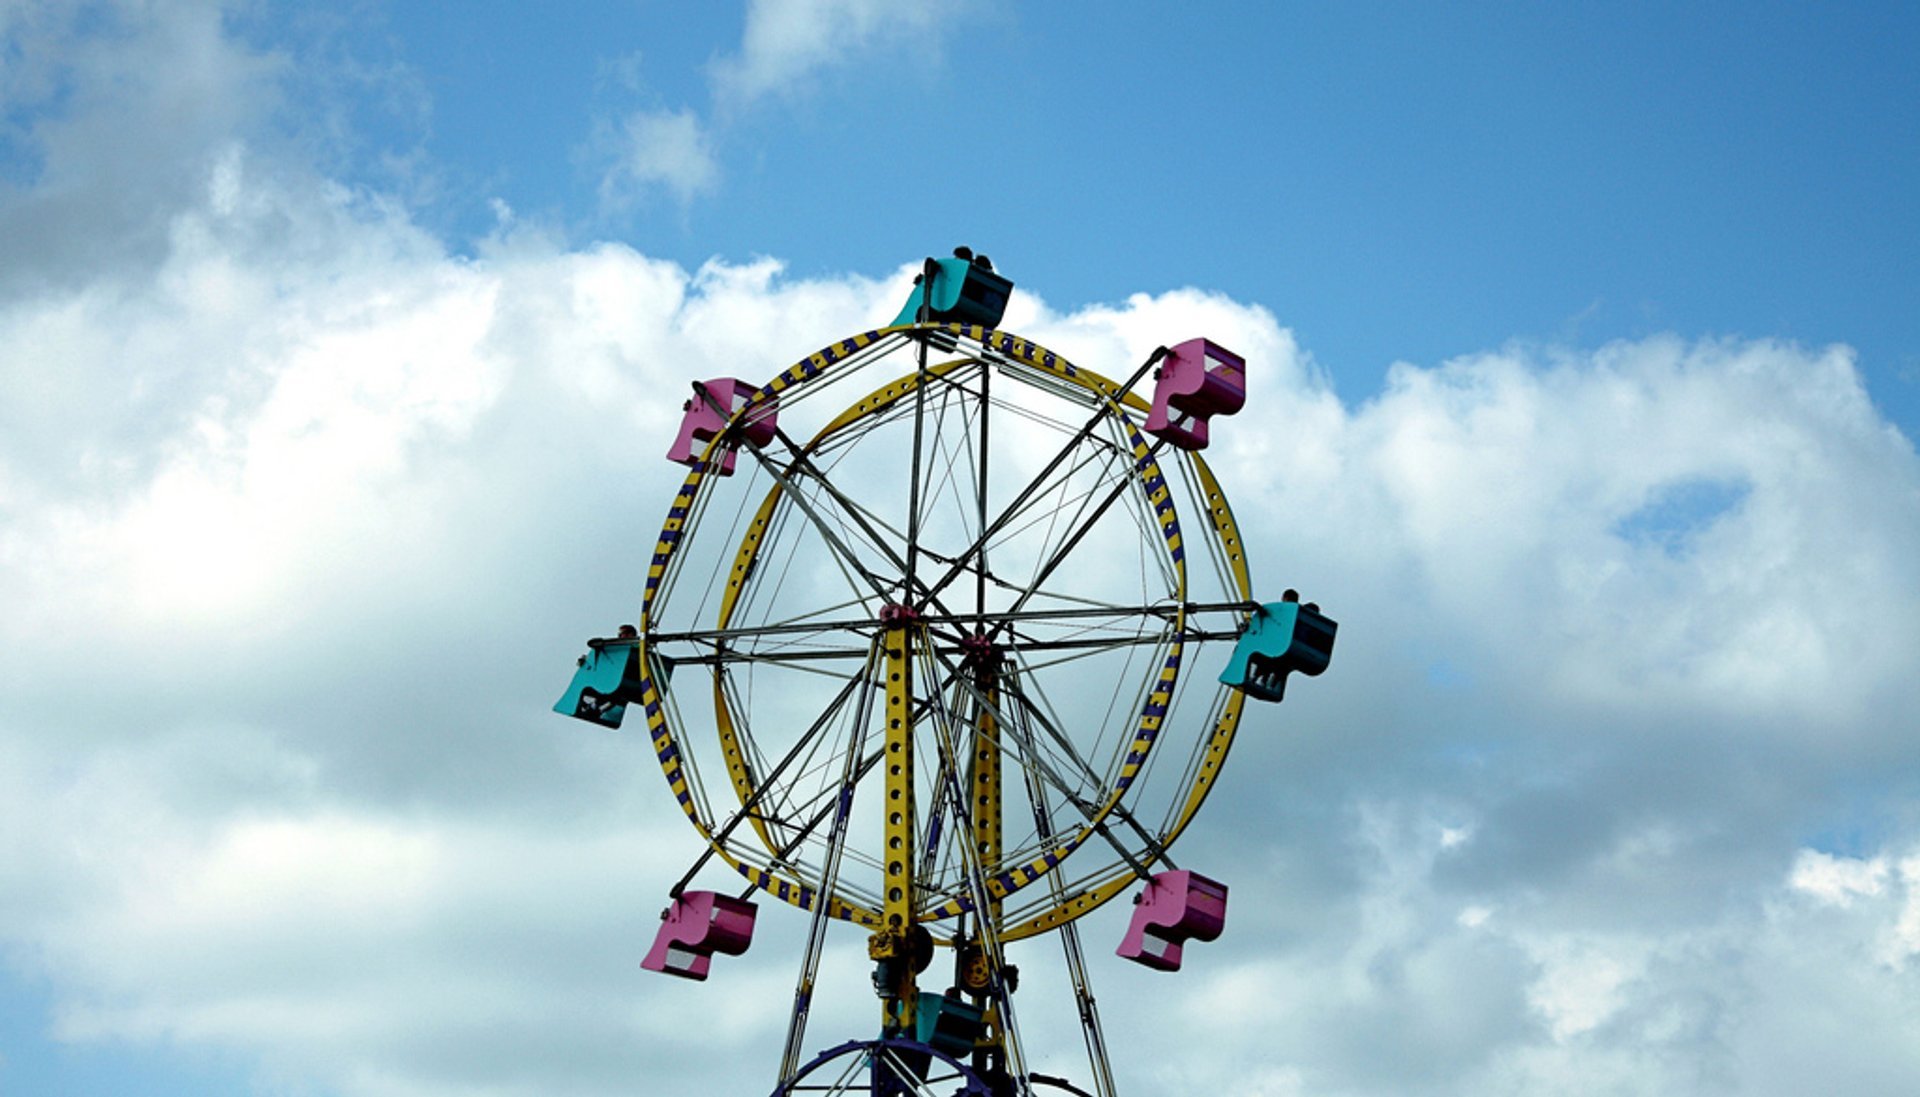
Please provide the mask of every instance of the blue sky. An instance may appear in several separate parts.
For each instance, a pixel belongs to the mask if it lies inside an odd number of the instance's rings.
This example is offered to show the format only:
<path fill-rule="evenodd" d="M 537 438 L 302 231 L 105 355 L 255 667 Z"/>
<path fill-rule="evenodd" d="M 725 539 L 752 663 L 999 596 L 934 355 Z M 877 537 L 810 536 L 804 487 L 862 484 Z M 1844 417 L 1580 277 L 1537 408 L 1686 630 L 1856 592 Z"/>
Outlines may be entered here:
<path fill-rule="evenodd" d="M 1097 5 L 843 0 L 529 5 L 86 1 L 0 4 L 0 622 L 0 1093 L 386 1097 L 765 1090 L 799 930 L 782 918 L 707 987 L 664 986 L 634 969 L 692 842 L 637 737 L 590 735 L 547 712 L 582 639 L 625 617 L 676 477 L 658 455 L 692 377 L 761 375 L 895 313 L 911 262 L 969 243 L 1018 284 L 1006 326 L 1116 376 L 1155 344 L 1205 333 L 1248 355 L 1254 392 L 1208 453 L 1240 514 L 1261 588 L 1300 587 L 1343 622 L 1336 665 L 1251 729 L 1184 852 L 1232 881 L 1230 931 L 1173 982 L 1113 968 L 1108 911 L 1086 929 L 1125 1094 L 1911 1094 L 1920 1083 L 1920 814 L 1912 653 L 1920 643 L 1920 71 L 1920 17 L 1898 5 Z M 1068 1054 L 1079 1044 L 1034 955 L 1030 1041 Z M 858 995 L 822 1003 L 820 1029 L 869 1021 L 857 934 L 828 939 Z"/>
<path fill-rule="evenodd" d="M 789 87 L 736 104 L 714 85 L 715 63 L 737 54 L 743 12 L 719 5 L 692 19 L 680 4 L 578 4 L 559 14 L 487 5 L 454 22 L 427 10 L 371 6 L 329 49 L 362 51 L 373 66 L 402 66 L 405 108 L 357 100 L 368 142 L 422 149 L 439 188 L 425 215 L 456 239 L 491 228 L 491 198 L 585 238 L 608 234 L 692 266 L 712 256 L 778 255 L 799 275 L 892 264 L 904 238 L 967 240 L 1005 255 L 1027 281 L 1060 302 L 1114 301 L 1145 286 L 1203 285 L 1281 309 L 1345 392 L 1363 398 L 1394 359 L 1426 363 L 1512 339 L 1586 345 L 1669 330 L 1855 346 L 1882 402 L 1911 425 L 1920 360 L 1912 261 L 1920 231 L 1910 194 L 1920 173 L 1920 77 L 1909 63 L 1920 31 L 1897 4 L 1814 12 L 1801 5 L 1188 5 L 953 5 L 936 33 L 907 45 L 846 33 Z M 709 135 L 716 176 L 694 196 L 642 195 L 614 210 L 600 203 L 591 129 L 636 111 L 692 111 Z"/>
<path fill-rule="evenodd" d="M 0 1001 L 0 1046 L 7 1053 L 2 1065 L 9 1093 L 33 1094 L 37 1097 L 80 1097 L 108 1093 L 210 1097 L 241 1097 L 254 1091 L 249 1081 L 250 1067 L 220 1062 L 216 1056 L 174 1048 L 65 1046 L 47 1039 L 45 1032 L 50 1001 L 29 982 L 11 978 Z"/>

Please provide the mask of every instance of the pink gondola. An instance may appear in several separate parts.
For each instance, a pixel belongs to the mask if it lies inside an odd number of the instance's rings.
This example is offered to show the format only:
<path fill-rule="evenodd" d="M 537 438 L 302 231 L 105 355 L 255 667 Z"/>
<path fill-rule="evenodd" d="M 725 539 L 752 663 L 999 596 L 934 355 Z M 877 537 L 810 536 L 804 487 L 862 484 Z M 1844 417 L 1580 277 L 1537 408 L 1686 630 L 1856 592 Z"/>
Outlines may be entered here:
<path fill-rule="evenodd" d="M 747 950 L 752 937 L 756 908 L 750 901 L 705 891 L 683 892 L 662 914 L 663 924 L 649 953 L 642 963 L 642 968 L 695 980 L 706 980 L 712 954 L 739 955 Z"/>
<path fill-rule="evenodd" d="M 1233 415 L 1245 404 L 1245 360 L 1238 355 L 1204 338 L 1189 340 L 1172 347 L 1158 371 L 1153 404 L 1143 429 L 1182 450 L 1200 450 L 1208 445 L 1208 419 L 1213 415 Z"/>
<path fill-rule="evenodd" d="M 735 378 L 722 377 L 695 383 L 694 397 L 683 405 L 685 413 L 677 435 L 667 455 L 670 460 L 689 466 L 698 465 L 706 443 L 726 430 L 729 423 L 759 391 L 759 387 Z M 757 446 L 765 445 L 774 438 L 777 426 L 777 404 L 770 400 L 764 402 L 741 424 L 739 437 L 722 440 L 713 469 L 720 475 L 732 475 L 739 441 L 743 438 Z"/>
<path fill-rule="evenodd" d="M 1223 931 L 1227 898 L 1227 886 L 1188 870 L 1170 870 L 1153 875 L 1144 891 L 1135 898 L 1136 907 L 1130 927 L 1116 954 L 1162 972 L 1180 969 L 1183 943 L 1188 940 L 1213 941 Z"/>

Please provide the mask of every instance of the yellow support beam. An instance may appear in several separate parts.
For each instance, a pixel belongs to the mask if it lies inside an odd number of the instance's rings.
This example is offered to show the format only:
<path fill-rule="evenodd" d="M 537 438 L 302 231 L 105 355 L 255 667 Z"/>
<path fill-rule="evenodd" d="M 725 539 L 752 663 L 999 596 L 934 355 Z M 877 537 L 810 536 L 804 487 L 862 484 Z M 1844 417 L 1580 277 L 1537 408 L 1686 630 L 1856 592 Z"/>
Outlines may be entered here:
<path fill-rule="evenodd" d="M 904 607 L 891 607 L 881 616 L 885 626 L 882 661 L 886 689 L 884 743 L 885 874 L 881 928 L 869 942 L 870 957 L 880 963 L 875 984 L 883 999 L 883 1026 L 888 1031 L 913 1035 L 918 998 L 916 969 L 925 965 L 916 946 L 914 896 L 916 824 L 912 714 L 913 700 L 912 661 L 915 631 L 911 615 Z"/>
<path fill-rule="evenodd" d="M 976 656 L 976 689 L 986 702 L 979 705 L 970 763 L 969 787 L 971 800 L 969 807 L 975 848 L 983 879 L 990 880 L 1000 869 L 1003 840 L 1002 800 L 1002 761 L 996 713 L 999 703 L 997 658 L 993 652 L 978 652 Z M 1001 925 L 1002 897 L 990 892 L 988 910 L 980 912 L 997 934 Z"/>

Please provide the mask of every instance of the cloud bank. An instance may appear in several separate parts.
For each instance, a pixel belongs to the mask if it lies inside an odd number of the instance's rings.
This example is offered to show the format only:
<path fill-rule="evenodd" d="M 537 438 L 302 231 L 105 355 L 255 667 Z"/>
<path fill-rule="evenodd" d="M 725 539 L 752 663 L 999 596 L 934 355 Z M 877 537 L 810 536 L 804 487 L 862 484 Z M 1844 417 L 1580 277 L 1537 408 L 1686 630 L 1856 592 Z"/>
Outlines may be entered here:
<path fill-rule="evenodd" d="M 613 242 L 579 246 L 509 227 L 463 256 L 385 197 L 340 187 L 273 144 L 239 103 L 272 99 L 274 63 L 225 35 L 218 8 L 125 6 L 107 38 L 4 8 L 0 36 L 64 35 L 66 64 L 8 76 L 9 163 L 0 226 L 48 225 L 0 268 L 0 947 L 13 976 L 48 988 L 53 1040 L 213 1049 L 257 1064 L 261 1083 L 359 1097 L 766 1090 L 797 960 L 797 921 L 772 910 L 755 948 L 700 987 L 646 977 L 635 966 L 692 843 L 637 736 L 600 735 L 546 712 L 582 639 L 632 615 L 648 550 L 677 478 L 660 456 L 689 378 L 772 372 L 821 345 L 891 317 L 906 286 L 900 270 L 794 280 L 771 259 L 683 268 Z M 1057 308 L 1024 288 L 1005 325 L 1106 373 L 1121 373 L 1157 344 L 1203 332 L 1248 355 L 1254 398 L 1211 451 L 1244 526 L 1262 590 L 1300 587 L 1343 623 L 1335 667 L 1252 720 L 1183 857 L 1234 887 L 1229 931 L 1170 980 L 1105 959 L 1125 912 L 1100 911 L 1084 927 L 1125 1092 L 1152 1094 L 1910 1093 L 1920 1078 L 1913 969 L 1920 952 L 1920 836 L 1911 741 L 1920 557 L 1920 463 L 1873 406 L 1847 349 L 1670 336 L 1589 349 L 1512 346 L 1392 371 L 1376 395 L 1343 399 L 1272 312 L 1201 289 L 1161 289 L 1109 305 Z M 1037 1068 L 1084 1077 L 1050 941 L 1026 947 L 1022 1015 Z M 867 1031 L 859 935 L 831 937 L 828 976 L 853 988 L 820 1007 L 816 1043 Z M 754 53 L 753 9 L 742 72 L 799 72 L 812 56 Z M 137 155 L 117 135 L 167 124 L 191 136 Z M 152 105 L 171 86 L 185 114 Z"/>

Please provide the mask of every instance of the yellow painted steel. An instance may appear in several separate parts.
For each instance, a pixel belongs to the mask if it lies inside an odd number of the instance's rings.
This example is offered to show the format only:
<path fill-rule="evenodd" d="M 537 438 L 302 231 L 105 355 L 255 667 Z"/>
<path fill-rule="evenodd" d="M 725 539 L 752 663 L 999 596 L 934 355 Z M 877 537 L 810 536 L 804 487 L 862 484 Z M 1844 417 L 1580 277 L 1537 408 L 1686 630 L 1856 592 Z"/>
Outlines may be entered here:
<path fill-rule="evenodd" d="M 1230 748 L 1246 698 L 1240 689 L 1228 689 L 1221 714 L 1210 733 L 1189 794 L 1173 824 L 1162 838 L 1163 844 L 1171 844 L 1196 814 L 1213 786 Z M 1214 530 L 1234 581 L 1236 592 L 1241 599 L 1252 600 L 1250 570 L 1229 503 L 1207 463 L 1196 454 L 1193 463 L 1203 496 L 1209 523 Z"/>
<path fill-rule="evenodd" d="M 974 840 L 987 870 L 991 917 L 997 922 L 1002 899 L 1048 872 L 1086 841 L 1119 803 L 1158 736 L 1163 716 L 1143 711 L 1117 785 L 1090 820 L 1051 853 L 1010 869 L 1000 865 L 998 793 L 1002 766 L 990 712 L 976 728 L 970 787 L 977 802 L 987 782 L 996 801 L 990 814 L 974 803 Z M 792 365 L 762 389 L 737 415 L 744 415 L 790 389 L 821 376 L 850 355 L 911 331 L 933 327 L 1072 383 L 1105 398 L 1112 410 L 1147 411 L 1147 400 L 1022 338 L 974 326 L 947 324 L 880 329 L 844 340 Z M 693 825 L 726 863 L 767 894 L 809 910 L 821 898 L 809 887 L 774 868 L 761 866 L 715 841 L 711 825 L 689 795 L 674 736 L 653 684 L 644 639 L 640 651 L 649 730 L 668 781 Z M 897 915 L 905 925 L 951 917 L 960 911 L 955 902 L 915 910 L 911 764 L 898 791 L 910 806 L 900 814 L 904 830 L 886 829 L 888 880 L 879 911 L 830 896 L 828 916 L 883 930 Z M 1179 583 L 1169 626 L 1176 637 L 1185 629 L 1186 577 L 1182 537 L 1161 468 L 1131 420 L 1121 414 Z M 1169 845 L 1194 817 L 1218 775 L 1237 726 L 1245 695 L 1229 689 L 1180 810 L 1159 841 Z M 1051 930 L 1104 904 L 1137 877 L 1123 865 L 1113 875 L 1081 885 L 1052 906 L 1000 932 L 1005 941 Z M 643 638 L 649 629 L 655 595 L 688 528 L 688 516 L 708 478 L 698 466 L 686 478 L 649 566 L 641 616 Z M 718 628 L 729 628 L 785 489 L 776 484 L 763 500 L 739 546 L 723 594 Z M 1225 497 L 1204 461 L 1196 453 L 1190 458 L 1206 497 L 1208 525 L 1225 556 L 1241 598 L 1250 597 L 1250 582 L 1243 548 Z M 832 436 L 890 407 L 918 388 L 919 376 L 910 374 L 879 388 L 832 420 L 804 448 L 810 453 Z M 715 678 L 714 701 L 721 744 L 735 792 L 745 801 L 756 789 L 729 703 Z M 890 630 L 899 636 L 900 695 L 892 690 L 894 644 L 887 653 L 889 733 L 899 703 L 900 751 L 911 759 L 910 627 Z M 1148 709 L 1169 704 L 1181 666 L 1183 645 L 1175 641 L 1155 683 Z M 939 378 L 968 366 L 990 367 L 975 355 L 929 367 L 928 373 Z M 893 901 L 893 842 L 897 836 L 902 848 L 900 901 Z M 774 840 L 760 819 L 751 824 L 771 853 Z M 896 787 L 889 772 L 889 807 Z"/>
<path fill-rule="evenodd" d="M 757 562 L 760 548 L 786 489 L 775 482 L 762 501 L 740 542 L 722 595 L 716 628 L 730 628 L 741 596 Z M 759 787 L 740 741 L 732 711 L 722 693 L 723 670 L 717 663 L 713 671 L 717 732 L 731 783 L 744 806 Z M 820 430 L 803 448 L 801 453 L 811 455 L 837 434 L 865 418 L 884 410 L 918 388 L 918 376 L 911 374 L 871 392 Z M 778 845 L 758 814 L 748 820 L 770 854 L 779 856 Z M 971 361 L 955 361 L 929 367 L 929 373 L 942 377 Z"/>
<path fill-rule="evenodd" d="M 1197 813 L 1215 783 L 1234 738 L 1246 698 L 1242 691 L 1227 689 L 1221 711 L 1209 733 L 1190 790 L 1172 824 L 1156 837 L 1163 847 L 1172 845 Z M 1016 940 L 1047 932 L 1093 911 L 1133 885 L 1138 878 L 1132 867 L 1123 865 L 1103 880 L 1092 882 L 1045 911 L 1002 930 L 1003 940 Z M 1195 453 L 1193 465 L 1207 509 L 1207 517 L 1225 557 L 1238 596 L 1251 599 L 1250 569 L 1229 504 L 1208 464 Z"/>
<path fill-rule="evenodd" d="M 885 795 L 883 924 L 887 929 L 903 930 L 915 921 L 913 881 L 915 834 L 914 746 L 912 732 L 912 664 L 913 629 L 903 621 L 887 629 L 883 649 L 886 692 L 883 765 Z"/>
<path fill-rule="evenodd" d="M 682 542 L 681 534 L 702 487 L 711 480 L 704 470 L 723 439 L 717 435 L 702 452 L 701 463 L 689 472 L 676 496 L 647 572 L 640 616 L 640 639 L 637 645 L 642 703 L 649 735 L 670 788 L 694 828 L 720 859 L 761 891 L 808 911 L 818 899 L 813 888 L 777 870 L 748 861 L 715 839 L 713 824 L 690 794 L 678 742 L 670 724 L 659 684 L 655 682 L 646 639 L 651 629 L 653 603 Z M 879 926 L 878 912 L 828 896 L 828 916 L 866 926 Z M 719 703 L 716 710 L 725 714 L 727 706 Z M 736 737 L 731 745 L 737 752 L 739 744 Z M 736 588 L 742 576 L 733 576 Z"/>
<path fill-rule="evenodd" d="M 917 922 L 914 880 L 916 827 L 912 658 L 917 630 L 908 619 L 888 623 L 883 638 L 883 669 L 886 693 L 882 764 L 884 776 L 884 868 L 882 924 L 868 950 L 875 959 L 890 960 L 895 982 L 884 988 L 883 1024 L 895 1031 L 912 1033 L 918 999 L 911 932 Z"/>
<path fill-rule="evenodd" d="M 1126 426 L 1138 476 L 1148 488 L 1148 502 L 1154 507 L 1177 583 L 1169 631 L 1176 636 L 1185 629 L 1186 572 L 1170 490 L 1152 449 L 1133 423 L 1116 410 L 1119 401 L 1144 409 L 1149 405 L 1130 393 L 1117 402 L 1120 387 L 1097 373 L 1076 367 L 1032 342 L 1002 335 L 1000 343 L 989 346 L 1106 398 L 1108 407 Z M 1090 818 L 1052 852 L 988 877 L 987 892 L 994 904 L 1045 875 L 1093 836 L 1121 801 L 1158 738 L 1162 716 L 1142 714 L 1116 782 Z M 809 453 L 834 434 L 892 406 L 918 388 L 918 374 L 909 374 L 871 393 L 834 420 L 805 448 Z M 753 530 L 762 529 L 785 489 L 773 485 L 736 557 L 723 600 L 720 628 L 728 627 L 741 592 L 735 581 L 749 573 L 762 543 Z M 733 731 L 735 719 L 724 711 L 717 717 L 732 778 L 743 801 L 753 793 L 754 785 Z M 1163 711 L 1171 702 L 1185 645 L 1175 641 L 1149 698 L 1149 707 Z M 956 898 L 916 915 L 922 920 L 940 920 L 957 916 L 970 905 L 966 899 Z M 961 359 L 928 371 L 940 376 L 979 359 Z M 966 333 L 984 345 L 989 334 L 976 327 Z M 959 325 L 948 325 L 948 329 L 960 334 Z"/>
<path fill-rule="evenodd" d="M 967 786 L 970 798 L 969 811 L 972 822 L 972 838 L 983 877 L 990 879 L 1000 871 L 1003 831 L 1002 808 L 1002 753 L 996 716 L 1000 699 L 996 669 L 991 655 L 981 652 L 981 673 L 976 687 L 987 702 L 979 707 L 975 723 Z M 989 895 L 988 921 L 997 928 L 1001 918 L 1002 900 Z"/>
<path fill-rule="evenodd" d="M 1169 631 L 1178 636 L 1185 628 L 1186 573 L 1176 518 L 1161 468 L 1151 456 L 1152 448 L 1129 418 L 1118 412 L 1119 404 L 1145 411 L 1147 402 L 1097 373 L 1076 366 L 1029 340 L 972 326 L 949 324 L 941 327 L 1099 395 L 1126 426 L 1137 473 L 1148 487 L 1177 580 Z M 1143 714 L 1117 780 L 1092 817 L 1052 852 L 988 878 L 987 891 L 994 904 L 1045 875 L 1094 835 L 1123 798 L 1157 738 L 1162 718 Z M 811 452 L 833 434 L 886 409 L 915 390 L 920 384 L 918 374 L 908 374 L 870 394 L 831 422 L 804 449 Z M 728 627 L 742 587 L 762 544 L 751 532 L 738 551 L 724 599 L 720 628 Z M 732 714 L 722 712 L 718 720 L 736 789 L 744 801 L 755 788 L 738 747 Z M 1175 641 L 1148 704 L 1163 709 L 1170 701 L 1185 646 Z M 970 904 L 956 898 L 936 908 L 916 912 L 921 921 L 953 918 Z M 770 489 L 755 523 L 769 517 L 785 489 L 776 484 Z M 982 364 L 978 358 L 965 358 L 928 369 L 938 377 L 966 365 Z M 818 355 L 781 374 L 782 379 L 808 364 L 818 364 Z M 783 381 L 783 388 L 799 382 L 797 378 Z M 883 330 L 882 335 L 907 329 Z"/>
<path fill-rule="evenodd" d="M 733 720 L 732 709 L 724 694 L 725 669 L 717 662 L 712 671 L 717 732 L 730 780 L 743 806 L 750 802 L 759 783 L 751 770 Z M 759 547 L 770 523 L 779 498 L 778 487 L 764 500 L 747 529 L 727 580 L 717 627 L 723 629 L 728 628 L 740 594 L 755 564 Z M 759 813 L 754 813 L 748 820 L 768 852 L 778 857 L 778 846 Z"/>

